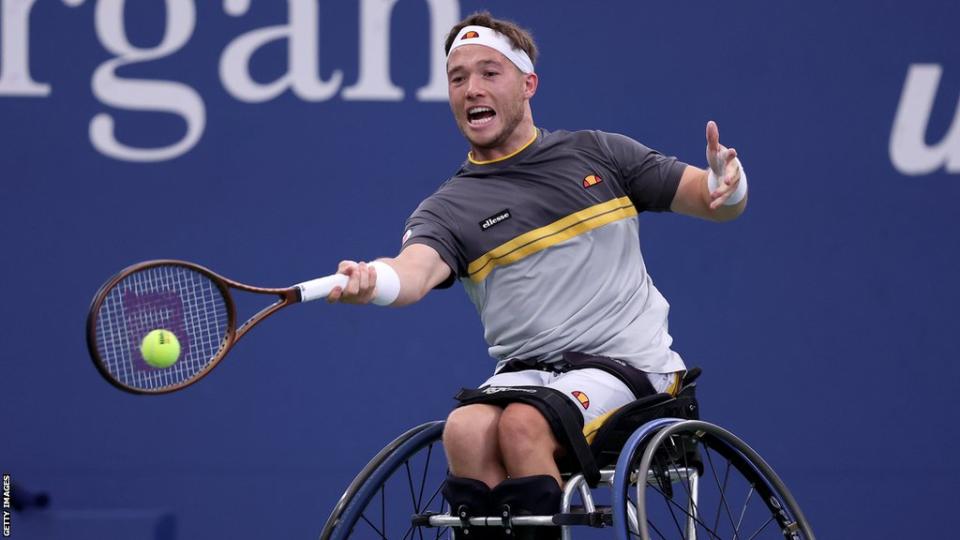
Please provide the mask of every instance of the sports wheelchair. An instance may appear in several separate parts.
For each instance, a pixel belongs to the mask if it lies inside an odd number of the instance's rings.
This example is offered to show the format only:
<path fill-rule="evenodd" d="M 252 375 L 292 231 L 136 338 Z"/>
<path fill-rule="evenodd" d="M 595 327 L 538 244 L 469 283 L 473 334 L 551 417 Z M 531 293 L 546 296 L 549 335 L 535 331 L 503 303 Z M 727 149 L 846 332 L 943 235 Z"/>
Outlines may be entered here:
<path fill-rule="evenodd" d="M 641 538 L 730 539 L 784 538 L 792 540 L 815 538 L 809 524 L 792 495 L 771 467 L 741 439 L 721 427 L 699 420 L 694 381 L 701 371 L 697 367 L 688 372 L 677 395 L 659 394 L 639 399 L 615 411 L 593 436 L 589 447 L 596 467 L 575 467 L 566 474 L 560 513 L 543 516 L 511 516 L 508 508 L 496 516 L 452 515 L 440 492 L 447 470 L 441 439 L 444 421 L 429 422 L 408 430 L 380 451 L 355 478 L 332 511 L 321 533 L 320 540 L 453 538 L 452 530 L 461 529 L 456 538 L 469 538 L 470 531 L 482 527 L 501 527 L 509 534 L 519 534 L 521 527 L 560 526 L 561 539 L 597 537 L 597 529 L 612 528 L 617 539 Z"/>

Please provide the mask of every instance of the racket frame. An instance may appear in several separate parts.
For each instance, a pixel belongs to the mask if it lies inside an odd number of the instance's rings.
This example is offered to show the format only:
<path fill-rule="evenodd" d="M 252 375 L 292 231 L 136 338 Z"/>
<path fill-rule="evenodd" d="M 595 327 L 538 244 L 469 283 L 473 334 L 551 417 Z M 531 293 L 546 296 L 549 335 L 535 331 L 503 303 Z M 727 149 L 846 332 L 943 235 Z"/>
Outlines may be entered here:
<path fill-rule="evenodd" d="M 239 339 L 260 322 L 282 308 L 301 301 L 301 293 L 299 287 L 279 288 L 266 288 L 247 285 L 220 275 L 205 267 L 191 262 L 173 259 L 158 259 L 138 263 L 123 269 L 100 287 L 92 302 L 88 315 L 86 337 L 90 356 L 99 373 L 112 385 L 126 392 L 143 395 L 153 395 L 173 392 L 195 383 L 211 372 Z M 223 296 L 227 312 L 227 327 L 223 343 L 214 357 L 197 374 L 179 383 L 156 389 L 144 389 L 122 383 L 113 376 L 101 358 L 97 345 L 96 330 L 98 313 L 109 294 L 119 283 L 132 274 L 149 268 L 161 266 L 180 266 L 199 273 L 210 279 L 217 287 Z M 230 292 L 231 288 L 247 292 L 279 297 L 275 302 L 265 307 L 252 316 L 238 328 L 236 324 L 236 305 Z"/>

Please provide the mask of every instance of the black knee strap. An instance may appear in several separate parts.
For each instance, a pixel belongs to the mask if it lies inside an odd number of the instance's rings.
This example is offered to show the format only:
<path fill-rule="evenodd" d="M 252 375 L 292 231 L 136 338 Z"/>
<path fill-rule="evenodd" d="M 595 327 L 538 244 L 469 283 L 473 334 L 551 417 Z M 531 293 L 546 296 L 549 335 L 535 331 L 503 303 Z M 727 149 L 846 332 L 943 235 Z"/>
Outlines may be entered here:
<path fill-rule="evenodd" d="M 525 386 L 507 387 L 489 386 L 479 389 L 463 389 L 454 397 L 463 405 L 485 403 L 503 407 L 514 402 L 521 402 L 535 407 L 544 416 L 557 440 L 574 455 L 587 482 L 593 488 L 599 483 L 600 474 L 592 453 L 583 435 L 583 417 L 575 404 L 561 392 L 551 388 L 535 386 Z"/>

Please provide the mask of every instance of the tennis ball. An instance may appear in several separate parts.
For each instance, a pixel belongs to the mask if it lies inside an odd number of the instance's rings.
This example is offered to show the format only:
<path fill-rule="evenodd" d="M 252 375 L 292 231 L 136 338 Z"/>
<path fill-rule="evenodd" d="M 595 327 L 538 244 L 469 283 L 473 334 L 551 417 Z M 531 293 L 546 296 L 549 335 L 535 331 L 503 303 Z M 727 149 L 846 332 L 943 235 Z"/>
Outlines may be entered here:
<path fill-rule="evenodd" d="M 140 351 L 144 360 L 150 365 L 157 368 L 165 368 L 171 366 L 178 360 L 181 350 L 179 342 L 175 335 L 170 331 L 163 329 L 157 329 L 148 333 L 143 340 L 141 346 Z"/>

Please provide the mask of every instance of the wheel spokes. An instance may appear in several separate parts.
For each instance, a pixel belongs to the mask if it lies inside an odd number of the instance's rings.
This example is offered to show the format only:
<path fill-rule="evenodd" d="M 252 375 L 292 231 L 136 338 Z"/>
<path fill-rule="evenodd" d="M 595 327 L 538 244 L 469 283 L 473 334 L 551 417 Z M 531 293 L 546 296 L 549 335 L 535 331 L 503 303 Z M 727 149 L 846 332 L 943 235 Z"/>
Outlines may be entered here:
<path fill-rule="evenodd" d="M 446 468 L 442 461 L 435 459 L 434 447 L 436 443 L 431 443 L 400 463 L 395 471 L 386 478 L 359 517 L 379 539 L 398 538 L 405 540 L 432 538 L 439 540 L 448 527 L 437 527 L 432 537 L 429 528 L 413 524 L 409 519 L 410 514 L 424 514 L 432 505 L 438 506 L 437 511 L 443 511 L 443 500 L 441 496 L 442 480 L 445 476 Z M 401 510 L 406 507 L 404 500 L 408 500 L 412 513 Z M 392 504 L 388 503 L 388 499 L 393 500 Z M 436 481 L 436 487 L 430 485 Z M 425 537 L 424 528 L 428 529 Z M 401 530 L 403 535 L 397 535 Z"/>
<path fill-rule="evenodd" d="M 630 501 L 645 529 L 637 536 L 665 539 L 671 530 L 681 538 L 721 540 L 755 540 L 760 538 L 793 539 L 791 531 L 804 531 L 803 538 L 808 538 L 803 525 L 784 528 L 784 523 L 793 524 L 791 516 L 797 513 L 788 493 L 782 483 L 756 453 L 728 431 L 700 421 L 690 421 L 663 428 L 663 432 L 650 439 L 646 447 L 632 448 L 630 452 L 643 457 L 632 462 L 640 466 L 633 470 L 639 489 L 637 502 L 644 501 L 642 506 Z M 652 501 L 661 497 L 666 508 Z M 662 528 L 671 521 L 670 531 Z M 680 525 L 685 519 L 686 527 Z"/>

